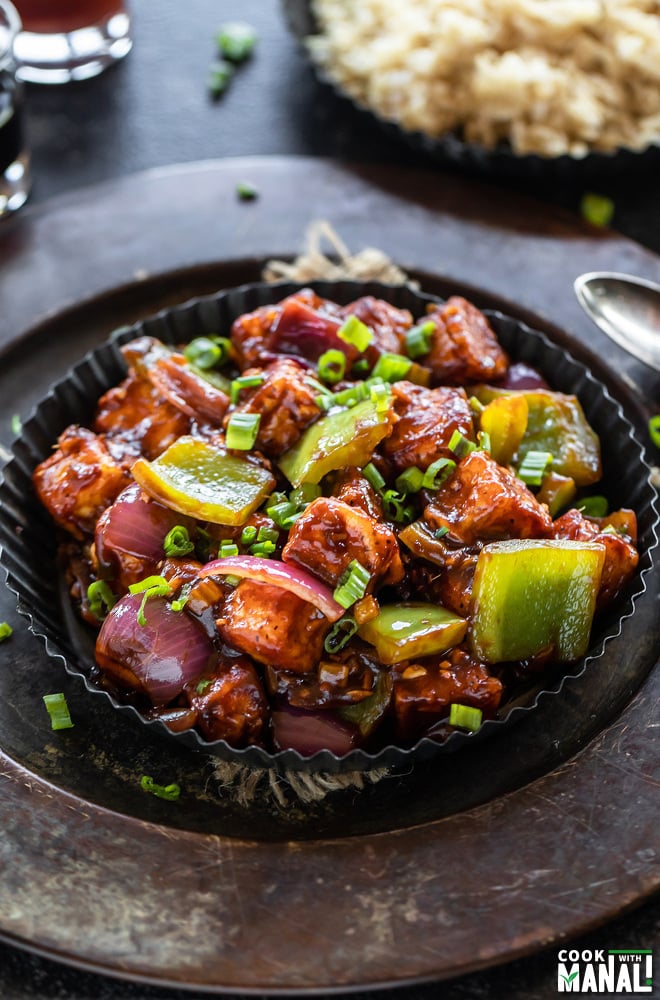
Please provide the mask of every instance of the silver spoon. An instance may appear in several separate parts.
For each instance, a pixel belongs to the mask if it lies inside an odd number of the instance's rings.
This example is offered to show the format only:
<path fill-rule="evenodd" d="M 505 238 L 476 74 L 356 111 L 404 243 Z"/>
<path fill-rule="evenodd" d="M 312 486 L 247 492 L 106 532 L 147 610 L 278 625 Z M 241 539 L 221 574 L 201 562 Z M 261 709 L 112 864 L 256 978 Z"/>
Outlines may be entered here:
<path fill-rule="evenodd" d="M 613 272 L 591 272 L 579 276 L 574 283 L 574 289 L 581 306 L 602 331 L 621 347 L 638 359 L 660 372 L 660 285 L 651 281 Z"/>

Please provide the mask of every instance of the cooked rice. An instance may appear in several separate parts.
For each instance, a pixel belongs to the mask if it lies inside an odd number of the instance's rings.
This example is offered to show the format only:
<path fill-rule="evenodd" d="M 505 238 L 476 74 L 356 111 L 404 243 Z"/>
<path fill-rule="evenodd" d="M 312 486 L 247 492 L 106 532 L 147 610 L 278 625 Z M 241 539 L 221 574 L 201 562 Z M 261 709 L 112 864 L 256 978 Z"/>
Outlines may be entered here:
<path fill-rule="evenodd" d="M 622 147 L 638 150 L 660 142 L 660 0 L 311 0 L 321 32 L 307 41 L 314 60 L 343 91 L 384 118 L 434 137 L 456 130 L 466 141 L 491 148 L 506 140 L 517 154 L 585 156 L 591 150 L 607 151 Z"/>

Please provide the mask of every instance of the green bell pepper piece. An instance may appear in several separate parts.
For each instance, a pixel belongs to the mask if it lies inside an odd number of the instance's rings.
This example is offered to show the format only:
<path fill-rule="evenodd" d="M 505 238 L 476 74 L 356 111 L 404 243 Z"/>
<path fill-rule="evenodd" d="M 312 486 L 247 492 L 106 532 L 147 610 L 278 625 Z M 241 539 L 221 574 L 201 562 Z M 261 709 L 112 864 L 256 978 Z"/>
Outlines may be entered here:
<path fill-rule="evenodd" d="M 487 404 L 497 398 L 508 395 L 524 395 L 528 405 L 527 427 L 518 449 L 517 462 L 521 462 L 528 451 L 548 452 L 553 455 L 552 470 L 573 479 L 577 486 L 585 486 L 598 481 L 602 476 L 599 438 L 589 424 L 577 396 L 542 389 L 528 390 L 500 390 L 482 384 L 473 391 L 481 403 Z"/>
<path fill-rule="evenodd" d="M 509 540 L 485 545 L 478 557 L 472 592 L 470 643 L 476 657 L 486 664 L 522 660 L 550 651 L 557 662 L 574 661 L 587 651 L 590 633 L 605 555 L 605 547 L 599 543 L 563 540 Z"/>
<path fill-rule="evenodd" d="M 467 627 L 466 620 L 440 606 L 419 602 L 409 602 L 401 604 L 383 606 L 377 616 L 359 627 L 358 636 L 375 646 L 380 661 L 385 664 L 394 664 L 406 660 L 429 656 L 443 652 L 459 644 L 464 637 Z"/>
<path fill-rule="evenodd" d="M 307 428 L 297 443 L 279 458 L 279 468 L 295 488 L 304 482 L 316 484 L 329 472 L 346 467 L 362 467 L 368 463 L 376 446 L 389 433 L 391 414 L 390 405 L 380 412 L 377 404 L 370 399 L 365 399 L 352 408 L 333 410 Z"/>
<path fill-rule="evenodd" d="M 377 678 L 374 691 L 370 696 L 355 704 L 343 707 L 339 712 L 340 717 L 345 721 L 357 726 L 363 738 L 369 737 L 384 716 L 390 704 L 393 688 L 393 681 L 390 671 L 381 671 Z"/>
<path fill-rule="evenodd" d="M 242 457 L 226 454 L 210 443 L 190 436 L 180 438 L 151 463 L 143 458 L 137 460 L 131 470 L 133 477 L 150 496 L 172 509 L 200 520 L 230 526 L 242 525 L 270 494 L 276 482 L 269 470 Z"/>

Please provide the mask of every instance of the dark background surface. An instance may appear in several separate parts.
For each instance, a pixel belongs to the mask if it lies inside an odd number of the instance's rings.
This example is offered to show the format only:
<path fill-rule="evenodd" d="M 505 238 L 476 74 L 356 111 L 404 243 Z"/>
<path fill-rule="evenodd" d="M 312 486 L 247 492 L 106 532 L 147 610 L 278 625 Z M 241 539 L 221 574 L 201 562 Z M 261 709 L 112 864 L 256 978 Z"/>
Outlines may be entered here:
<path fill-rule="evenodd" d="M 192 0 L 185 6 L 170 0 L 133 0 L 135 46 L 126 61 L 95 80 L 64 87 L 28 87 L 28 129 L 33 152 L 34 188 L 30 203 L 35 205 L 58 194 L 148 168 L 209 158 L 272 154 L 296 154 L 428 167 L 425 157 L 388 136 L 318 84 L 285 26 L 277 0 L 235 0 L 219 5 L 211 0 Z M 614 228 L 660 254 L 660 186 L 657 167 L 627 165 L 625 170 L 552 179 L 542 175 L 523 182 L 499 178 L 497 183 L 577 211 L 582 194 L 588 190 L 612 197 L 615 204 Z M 191 993 L 122 983 L 85 973 L 0 945 L 0 997 L 4 1000 L 180 1000 Z M 557 996 L 555 950 L 455 981 L 369 994 L 374 997 L 394 996 L 400 1000 L 529 998 L 539 1000 Z M 213 34 L 220 20 L 240 17 L 252 23 L 260 35 L 254 59 L 240 69 L 223 99 L 213 102 L 205 91 L 208 67 L 214 56 Z M 578 947 L 650 948 L 660 942 L 660 906 L 656 900 L 576 943 Z"/>

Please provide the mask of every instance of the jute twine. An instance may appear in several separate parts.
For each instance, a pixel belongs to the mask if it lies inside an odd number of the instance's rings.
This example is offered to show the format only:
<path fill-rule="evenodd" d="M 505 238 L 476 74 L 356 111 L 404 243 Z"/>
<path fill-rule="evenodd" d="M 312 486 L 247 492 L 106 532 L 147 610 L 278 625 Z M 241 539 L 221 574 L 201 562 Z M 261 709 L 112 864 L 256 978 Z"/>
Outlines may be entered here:
<path fill-rule="evenodd" d="M 284 810 L 293 804 L 320 803 L 333 793 L 362 790 L 369 785 L 375 785 L 389 774 L 388 768 L 382 767 L 366 771 L 351 771 L 340 774 L 321 772 L 308 773 L 292 770 L 280 772 L 274 769 L 254 768 L 234 762 L 217 760 L 213 762 L 212 774 L 218 795 L 246 808 L 257 801 Z M 353 255 L 330 224 L 323 219 L 311 224 L 306 234 L 304 251 L 293 261 L 270 260 L 264 268 L 262 278 L 269 282 L 287 280 L 303 283 L 317 279 L 340 280 L 380 281 L 390 284 L 402 284 L 410 279 L 383 251 L 368 247 Z M 323 249 L 323 243 L 327 244 L 328 252 Z"/>

